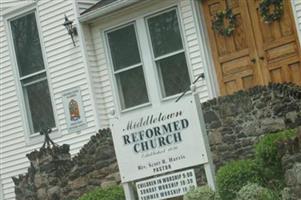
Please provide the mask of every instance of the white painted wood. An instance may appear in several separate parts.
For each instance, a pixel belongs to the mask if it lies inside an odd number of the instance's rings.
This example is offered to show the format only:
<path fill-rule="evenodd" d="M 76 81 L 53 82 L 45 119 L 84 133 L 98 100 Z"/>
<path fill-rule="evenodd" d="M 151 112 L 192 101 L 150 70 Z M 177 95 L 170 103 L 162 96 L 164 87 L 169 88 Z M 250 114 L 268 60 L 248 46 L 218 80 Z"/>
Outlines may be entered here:
<path fill-rule="evenodd" d="M 189 62 L 190 60 L 190 64 L 193 71 L 193 75 L 194 79 L 192 81 L 197 78 L 200 74 L 204 72 L 204 59 L 201 55 L 201 49 L 204 48 L 197 40 L 198 34 L 197 26 L 194 24 L 198 22 L 197 21 L 194 17 L 194 9 L 190 1 L 191 0 L 179 0 L 179 6 L 181 10 L 180 14 L 182 15 L 182 23 L 184 30 L 184 39 L 186 42 L 188 57 Z M 200 98 L 201 101 L 205 101 L 208 100 L 209 96 L 208 88 L 206 83 L 204 80 L 200 80 L 194 85 L 196 85 L 196 89 L 199 94 Z"/>
<path fill-rule="evenodd" d="M 57 120 L 57 135 L 52 134 L 52 138 L 59 144 L 70 144 L 70 151 L 72 155 L 76 154 L 81 148 L 97 130 L 96 115 L 93 103 L 91 91 L 88 84 L 89 80 L 78 37 L 75 38 L 77 46 L 73 47 L 71 39 L 62 25 L 64 21 L 64 14 L 66 13 L 70 20 L 75 20 L 75 15 L 73 1 L 58 0 L 54 1 L 50 0 L 44 0 L 36 2 L 36 7 L 42 47 L 45 51 L 45 62 L 47 65 L 48 78 L 53 100 L 53 106 Z M 5 25 L 7 20 L 25 10 L 22 6 L 31 5 L 29 0 L 24 1 L 20 0 L 0 0 L 0 72 L 1 76 L 0 81 L 0 148 L 1 184 L 1 194 L 4 200 L 15 200 L 14 187 L 11 177 L 26 173 L 29 163 L 25 155 L 30 152 L 41 147 L 43 138 L 39 136 L 26 142 L 26 121 L 23 116 L 22 99 L 20 94 L 22 90 L 19 85 L 15 70 L 17 66 L 14 64 L 14 59 L 9 52 L 12 48 L 12 41 L 9 40 L 10 32 Z M 81 89 L 82 98 L 88 127 L 80 133 L 68 133 L 61 96 L 62 91 L 77 86 Z M 6 13 L 5 17 L 2 13 Z"/>
<path fill-rule="evenodd" d="M 79 19 L 80 22 L 86 22 L 101 17 L 105 15 L 121 9 L 125 7 L 129 6 L 143 0 L 117 0 L 109 4 L 90 11 L 91 12 L 85 13 L 83 13 Z M 151 0 L 147 0 L 149 1 Z"/>
<path fill-rule="evenodd" d="M 99 0 L 78 0 L 76 5 L 73 1 L 57 0 L 41 0 L 36 3 L 37 14 L 43 47 L 45 51 L 45 59 L 53 100 L 54 109 L 57 120 L 57 134 L 54 141 L 60 144 L 71 144 L 71 155 L 76 154 L 98 128 L 108 127 L 110 110 L 116 107 L 116 99 L 112 90 L 113 86 L 111 74 L 107 60 L 107 55 L 103 33 L 105 29 L 115 25 L 119 25 L 137 16 L 143 16 L 174 5 L 178 6 L 186 52 L 192 77 L 196 77 L 201 73 L 206 72 L 209 78 L 211 72 L 207 69 L 212 68 L 208 58 L 210 52 L 207 52 L 206 39 L 201 31 L 204 27 L 198 26 L 199 22 L 196 18 L 196 13 L 194 5 L 190 0 L 159 0 L 145 1 L 104 16 L 99 20 L 94 20 L 79 27 L 80 35 L 84 40 L 75 37 L 76 47 L 74 47 L 70 38 L 62 24 L 64 20 L 64 14 L 79 23 L 76 19 L 80 12 L 95 4 Z M 43 139 L 38 136 L 30 140 L 31 144 L 26 140 L 26 122 L 23 109 L 20 84 L 16 78 L 16 65 L 11 54 L 12 42 L 9 38 L 9 31 L 5 25 L 7 19 L 16 15 L 24 10 L 23 6 L 32 5 L 33 0 L 0 0 L 0 110 L 0 164 L 1 168 L 0 191 L 4 200 L 15 200 L 14 189 L 11 177 L 26 172 L 29 165 L 25 155 L 35 149 L 39 148 Z M 88 127 L 80 133 L 68 134 L 61 94 L 64 90 L 78 86 L 81 90 Z M 202 80 L 196 84 L 198 95 L 202 102 L 212 97 L 216 94 L 208 90 L 214 85 Z M 301 31 L 301 0 L 294 0 L 293 5 L 296 22 L 300 35 Z M 8 14 L 3 17 L 3 13 Z"/>
<path fill-rule="evenodd" d="M 213 61 L 211 55 L 208 36 L 207 33 L 206 29 L 205 22 L 199 9 L 199 2 L 195 0 L 190 0 L 191 5 L 193 9 L 194 23 L 195 26 L 197 30 L 196 38 L 193 38 L 192 41 L 198 44 L 202 47 L 200 50 L 201 56 L 193 59 L 193 62 L 197 63 L 202 61 L 203 59 L 203 63 L 202 65 L 204 69 L 205 78 L 206 84 L 208 88 L 209 97 L 210 99 L 218 96 L 219 94 L 218 84 L 216 75 Z"/>
<path fill-rule="evenodd" d="M 100 1 L 98 0 L 77 0 L 78 8 L 78 10 L 79 14 L 80 14 L 85 11 L 85 10 L 89 8 L 98 2 Z"/>
<path fill-rule="evenodd" d="M 18 0 L 1 0 L 0 3 L 0 11 L 1 15 L 5 12 L 11 9 L 12 8 L 16 8 L 20 6 L 22 6 L 29 3 L 33 2 L 33 0 L 22 0 L 24 1 Z"/>
<path fill-rule="evenodd" d="M 4 200 L 3 192 L 2 185 L 3 187 L 2 183 L 2 179 L 0 174 L 0 200 Z M 1 156 L 0 158 L 1 160 Z"/>
<path fill-rule="evenodd" d="M 117 12 L 113 15 L 104 16 L 101 20 L 96 21 L 91 24 L 91 30 L 87 32 L 86 40 L 88 50 L 89 69 L 91 72 L 91 76 L 97 107 L 107 110 L 102 115 L 104 114 L 106 125 L 108 125 L 108 118 L 106 115 L 110 109 L 116 109 L 117 101 L 116 103 L 117 95 L 112 93 L 113 84 L 111 80 L 112 78 L 110 69 L 111 67 L 108 62 L 106 44 L 104 38 L 104 34 L 102 34 L 106 29 L 126 23 L 137 16 L 141 16 L 149 14 L 155 11 L 161 10 L 167 7 L 177 4 L 183 31 L 184 46 L 186 46 L 186 51 L 188 59 L 188 63 L 190 66 L 190 70 L 192 74 L 192 79 L 195 79 L 199 74 L 204 72 L 204 68 L 203 59 L 200 53 L 202 47 L 198 40 L 197 31 L 195 26 L 196 20 L 194 20 L 193 8 L 189 0 L 180 0 L 178 1 L 158 1 L 146 2 L 138 4 L 122 11 Z M 200 93 L 200 97 L 202 101 L 208 100 L 209 96 L 208 89 L 205 81 L 199 81 L 197 84 L 197 89 Z"/>
<path fill-rule="evenodd" d="M 89 63 L 87 57 L 87 53 L 88 49 L 85 47 L 87 47 L 86 42 L 84 38 L 84 30 L 87 26 L 79 22 L 80 11 L 81 7 L 80 4 L 73 1 L 73 7 L 75 11 L 75 15 L 76 17 L 75 22 L 77 25 L 77 30 L 79 38 L 79 44 L 81 48 L 81 53 L 83 58 L 83 62 L 85 66 L 85 72 L 87 75 L 89 91 L 90 95 L 91 94 L 90 100 L 91 98 L 91 104 L 93 108 L 93 113 L 95 118 L 94 121 L 96 125 L 96 130 L 100 129 L 101 128 L 100 123 L 102 120 L 102 118 L 97 114 L 96 107 L 95 95 L 92 95 L 93 93 L 93 88 L 90 77 L 91 77 L 91 75 L 89 69 Z M 95 0 L 91 0 L 94 1 L 91 3 L 95 4 Z M 86 4 L 89 1 L 85 1 Z"/>
<path fill-rule="evenodd" d="M 131 183 L 123 183 L 123 185 L 122 183 L 125 195 L 126 200 L 136 200 L 136 198 L 134 192 L 133 185 L 132 187 Z"/>
<path fill-rule="evenodd" d="M 201 105 L 200 101 L 197 100 L 199 100 L 199 96 L 197 91 L 196 90 L 195 91 L 196 87 L 193 83 L 191 86 L 191 88 L 192 94 L 197 104 L 197 110 L 199 118 L 199 122 L 202 130 L 202 134 L 205 146 L 208 162 L 204 164 L 204 166 L 207 182 L 208 186 L 214 191 L 216 191 L 217 187 L 216 188 L 215 174 L 215 170 L 213 161 L 209 144 L 208 136 L 206 128 L 205 122 Z"/>

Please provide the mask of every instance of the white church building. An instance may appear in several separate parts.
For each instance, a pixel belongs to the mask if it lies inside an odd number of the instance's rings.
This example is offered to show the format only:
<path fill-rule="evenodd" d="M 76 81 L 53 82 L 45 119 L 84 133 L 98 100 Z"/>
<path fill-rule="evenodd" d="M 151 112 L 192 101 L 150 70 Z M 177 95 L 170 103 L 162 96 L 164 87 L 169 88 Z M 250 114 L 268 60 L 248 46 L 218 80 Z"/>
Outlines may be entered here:
<path fill-rule="evenodd" d="M 196 83 L 196 89 L 202 102 L 220 95 L 225 95 L 260 84 L 289 81 L 301 85 L 301 0 L 284 0 L 284 13 L 281 19 L 273 24 L 262 24 L 251 8 L 258 6 L 258 0 L 248 0 L 248 6 L 245 0 L 0 0 L 0 200 L 15 200 L 14 185 L 11 177 L 26 173 L 29 165 L 26 154 L 42 146 L 44 138 L 40 133 L 42 129 L 51 128 L 51 138 L 58 144 L 70 144 L 70 153 L 74 156 L 97 130 L 109 127 L 110 116 L 144 111 L 144 109 L 164 104 L 174 103 L 181 93 L 187 89 L 194 80 L 203 75 Z M 213 31 L 211 27 L 212 17 L 216 11 L 227 8 L 233 8 L 233 12 L 237 17 L 237 24 L 232 36 L 224 37 Z M 72 27 L 68 32 L 63 23 L 72 22 Z"/>

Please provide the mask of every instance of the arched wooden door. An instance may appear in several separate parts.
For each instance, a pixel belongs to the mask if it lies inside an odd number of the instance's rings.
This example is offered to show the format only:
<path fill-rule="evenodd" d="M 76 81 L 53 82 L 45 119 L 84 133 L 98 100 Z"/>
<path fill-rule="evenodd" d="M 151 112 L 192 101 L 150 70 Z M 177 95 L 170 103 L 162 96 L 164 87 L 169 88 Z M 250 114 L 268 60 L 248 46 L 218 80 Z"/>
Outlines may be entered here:
<path fill-rule="evenodd" d="M 275 21 L 269 24 L 264 22 L 260 15 L 258 7 L 261 0 L 201 0 L 202 8 L 201 12 L 203 13 L 206 23 L 214 62 L 221 93 L 221 95 L 231 94 L 236 91 L 246 89 L 258 85 L 262 85 L 271 82 L 292 82 L 301 85 L 301 61 L 300 44 L 298 41 L 294 20 L 291 9 L 290 1 L 284 0 L 284 13 L 279 21 Z M 232 36 L 223 36 L 212 30 L 212 21 L 216 13 L 230 7 L 237 18 L 237 25 Z"/>

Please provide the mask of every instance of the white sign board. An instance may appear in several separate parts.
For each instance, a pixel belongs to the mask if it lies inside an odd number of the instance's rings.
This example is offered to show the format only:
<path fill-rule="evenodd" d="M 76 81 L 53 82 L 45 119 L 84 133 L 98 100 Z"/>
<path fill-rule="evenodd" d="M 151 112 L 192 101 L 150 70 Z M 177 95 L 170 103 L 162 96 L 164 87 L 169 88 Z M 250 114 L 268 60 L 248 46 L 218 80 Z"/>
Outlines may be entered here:
<path fill-rule="evenodd" d="M 198 109 L 195 102 L 195 98 L 192 96 L 187 96 L 176 103 L 171 103 L 154 108 L 150 107 L 138 112 L 121 115 L 120 119 L 112 119 L 111 123 L 114 145 L 122 181 L 123 183 L 176 170 L 206 163 L 208 160 L 198 113 Z"/>
<path fill-rule="evenodd" d="M 74 88 L 72 89 L 64 92 L 62 96 L 63 100 L 64 109 L 65 113 L 67 126 L 68 130 L 69 133 L 77 131 L 84 129 L 87 125 L 84 111 L 82 103 L 81 93 L 79 88 Z"/>
<path fill-rule="evenodd" d="M 137 192 L 140 200 L 152 200 L 165 199 L 179 196 L 183 195 L 189 191 L 191 189 L 196 187 L 197 185 L 194 170 L 185 170 L 187 171 L 183 171 L 163 176 L 154 178 L 139 182 L 136 183 Z"/>

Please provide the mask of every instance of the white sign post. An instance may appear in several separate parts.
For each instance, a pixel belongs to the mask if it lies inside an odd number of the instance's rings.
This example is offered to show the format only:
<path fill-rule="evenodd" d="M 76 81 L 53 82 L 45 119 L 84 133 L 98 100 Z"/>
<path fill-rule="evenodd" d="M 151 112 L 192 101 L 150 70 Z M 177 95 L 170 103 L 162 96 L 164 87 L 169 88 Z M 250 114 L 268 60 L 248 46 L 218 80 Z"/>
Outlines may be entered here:
<path fill-rule="evenodd" d="M 134 198 L 131 194 L 128 183 L 137 180 L 194 166 L 205 164 L 206 174 L 209 186 L 213 189 L 215 189 L 213 169 L 212 168 L 212 162 L 209 149 L 199 98 L 197 94 L 185 96 L 178 102 L 154 107 L 145 108 L 142 112 L 138 112 L 123 114 L 119 117 L 112 119 L 111 126 L 115 150 L 119 167 L 122 183 L 124 183 L 128 200 L 133 200 Z"/>

